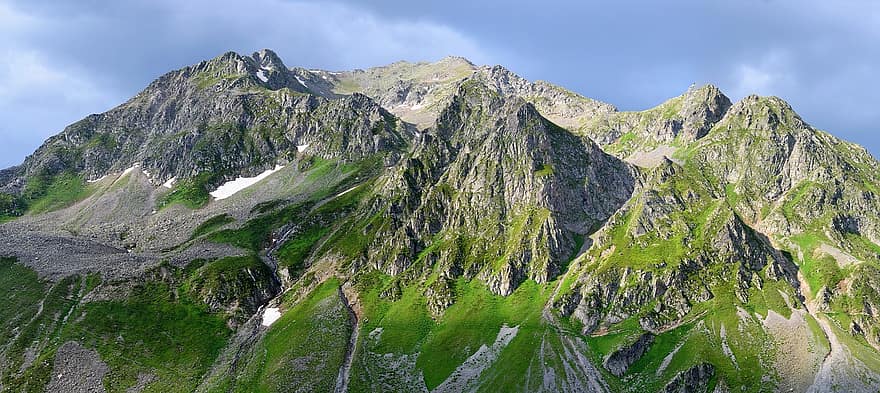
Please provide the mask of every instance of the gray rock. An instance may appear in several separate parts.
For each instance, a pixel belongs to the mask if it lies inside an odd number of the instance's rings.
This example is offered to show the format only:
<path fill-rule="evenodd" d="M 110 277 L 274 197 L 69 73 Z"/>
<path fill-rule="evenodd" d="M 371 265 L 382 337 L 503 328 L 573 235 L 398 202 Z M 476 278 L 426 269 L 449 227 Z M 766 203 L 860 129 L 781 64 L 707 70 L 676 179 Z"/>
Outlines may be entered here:
<path fill-rule="evenodd" d="M 715 372 L 715 368 L 712 364 L 702 363 L 691 368 L 676 375 L 661 391 L 665 393 L 703 393 L 708 391 L 709 383 Z"/>
<path fill-rule="evenodd" d="M 654 340 L 654 335 L 650 333 L 643 333 L 636 341 L 617 350 L 607 355 L 603 361 L 603 366 L 612 374 L 619 377 L 625 374 L 629 367 L 641 358 L 647 351 Z"/>
<path fill-rule="evenodd" d="M 51 378 L 45 392 L 58 393 L 93 393 L 104 392 L 103 378 L 109 370 L 106 364 L 102 361 L 96 351 L 86 348 L 75 342 L 67 342 L 57 349 Z"/>

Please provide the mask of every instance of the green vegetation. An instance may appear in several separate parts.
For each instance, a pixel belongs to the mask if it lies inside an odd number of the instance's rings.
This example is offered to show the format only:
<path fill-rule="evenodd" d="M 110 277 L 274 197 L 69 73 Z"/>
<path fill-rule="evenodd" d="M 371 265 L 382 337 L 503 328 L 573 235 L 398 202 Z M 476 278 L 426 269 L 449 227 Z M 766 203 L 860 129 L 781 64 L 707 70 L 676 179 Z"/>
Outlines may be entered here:
<path fill-rule="evenodd" d="M 361 331 L 368 333 L 379 327 L 387 330 L 382 332 L 382 340 L 378 346 L 369 350 L 379 353 L 398 353 L 411 354 L 417 352 L 421 343 L 435 324 L 427 308 L 426 302 L 419 289 L 415 286 L 403 289 L 399 299 L 393 300 L 381 296 L 382 291 L 393 286 L 400 286 L 390 277 L 377 272 L 372 272 L 360 278 L 358 286 L 364 310 L 365 318 Z"/>
<path fill-rule="evenodd" d="M 277 253 L 280 266 L 288 268 L 288 271 L 291 277 L 298 277 L 306 269 L 305 262 L 307 258 L 313 251 L 316 243 L 328 233 L 329 229 L 322 226 L 311 226 L 292 237 L 280 247 Z"/>
<path fill-rule="evenodd" d="M 84 149 L 100 148 L 106 151 L 111 151 L 115 149 L 118 145 L 115 135 L 108 133 L 95 133 L 89 140 L 84 147 Z"/>
<path fill-rule="evenodd" d="M 245 74 L 221 74 L 222 71 L 215 66 L 213 66 L 193 76 L 193 80 L 199 89 L 206 89 L 213 86 L 222 81 L 229 81 L 244 77 L 247 75 Z"/>
<path fill-rule="evenodd" d="M 540 314 L 549 292 L 546 288 L 532 281 L 527 281 L 508 297 L 504 297 L 492 294 L 484 285 L 462 279 L 455 283 L 456 303 L 446 310 L 442 318 L 430 332 L 421 346 L 417 366 L 424 374 L 426 386 L 431 390 L 444 381 L 450 374 L 482 345 L 491 346 L 495 341 L 502 326 L 518 327 L 518 335 L 528 336 L 531 332 L 543 330 Z M 505 350 L 509 363 L 503 366 L 512 373 L 526 371 L 534 349 L 523 343 L 512 343 Z M 389 332 L 383 332 L 383 341 Z"/>
<path fill-rule="evenodd" d="M 76 276 L 67 277 L 52 285 L 41 281 L 32 270 L 18 264 L 12 259 L 0 258 L 0 294 L 11 303 L 0 310 L 0 344 L 4 347 L 5 361 L 0 372 L 2 385 L 17 387 L 20 391 L 35 392 L 41 391 L 49 380 L 53 362 L 55 348 L 63 341 L 61 338 L 64 319 L 70 314 L 82 295 L 82 280 Z M 28 367 L 26 358 L 30 352 L 35 357 Z M 19 370 L 25 371 L 20 375 L 16 375 Z"/>
<path fill-rule="evenodd" d="M 5 193 L 0 193 L 0 223 L 22 215 L 26 211 L 26 206 L 23 200 L 18 196 Z"/>
<path fill-rule="evenodd" d="M 223 311 L 225 307 L 236 307 L 231 312 L 234 318 L 246 318 L 257 309 L 251 302 L 259 299 L 257 295 L 268 291 L 274 280 L 271 270 L 255 256 L 226 257 L 213 261 L 195 261 L 186 268 L 189 272 L 187 281 L 181 286 L 191 299 L 203 303 L 214 305 L 210 311 L 215 312 Z"/>
<path fill-rule="evenodd" d="M 18 203 L 19 209 L 23 206 L 27 206 L 27 211 L 31 213 L 41 213 L 66 207 L 87 197 L 92 191 L 81 176 L 68 172 L 55 175 L 45 173 L 31 177 L 28 180 L 20 201 Z"/>
<path fill-rule="evenodd" d="M 492 365 L 494 371 L 504 375 L 507 381 L 499 380 L 495 388 L 504 392 L 521 381 L 515 376 L 523 377 L 536 350 L 535 342 L 543 335 L 545 327 L 541 319 L 541 312 L 550 292 L 550 286 L 527 281 L 508 297 L 493 295 L 486 286 L 476 281 L 460 279 L 451 284 L 456 302 L 435 321 L 428 309 L 424 290 L 419 283 L 402 287 L 398 280 L 374 271 L 360 277 L 358 287 L 364 314 L 361 337 L 367 337 L 373 332 L 381 331 L 378 339 L 365 340 L 363 347 L 365 351 L 380 357 L 384 354 L 418 354 L 415 366 L 423 374 L 428 388 L 433 389 L 445 380 L 460 365 L 483 345 L 492 347 L 502 326 L 519 328 L 517 334 L 501 354 L 505 360 Z M 352 382 L 355 391 L 370 390 L 371 383 L 381 383 L 373 379 L 381 369 L 368 371 L 380 366 L 369 364 L 364 356 L 359 356 L 353 368 Z"/>
<path fill-rule="evenodd" d="M 713 287 L 714 298 L 703 303 L 697 304 L 681 325 L 658 335 L 646 353 L 628 369 L 619 390 L 633 392 L 659 390 L 678 373 L 702 362 L 710 363 L 716 367 L 716 380 L 724 380 L 729 388 L 749 392 L 773 391 L 774 385 L 760 378 L 774 375 L 775 346 L 772 336 L 765 332 L 764 327 L 758 319 L 741 317 L 742 313 L 762 310 L 765 316 L 769 308 L 784 316 L 792 314 L 777 292 L 781 289 L 794 296 L 793 291 L 783 283 L 771 282 L 763 289 L 753 289 L 750 302 L 743 304 L 736 298 L 730 282 Z M 604 356 L 622 346 L 635 340 L 643 331 L 635 317 L 631 317 L 612 327 L 604 335 L 587 338 L 587 342 L 593 351 L 592 357 L 594 364 L 601 364 Z"/>
<path fill-rule="evenodd" d="M 38 309 L 47 289 L 45 284 L 40 281 L 35 272 L 17 263 L 15 259 L 9 258 L 0 258 L 0 295 L 4 300 L 5 306 L 0 308 L 0 347 L 6 346 L 9 342 L 15 338 L 15 330 L 27 324 L 27 320 L 37 314 Z"/>
<path fill-rule="evenodd" d="M 210 195 L 207 186 L 209 182 L 213 181 L 214 174 L 203 172 L 193 178 L 183 180 L 177 183 L 171 191 L 156 202 L 160 209 L 175 204 L 181 204 L 192 209 L 197 209 L 202 207 L 207 204 L 210 199 Z"/>
<path fill-rule="evenodd" d="M 224 213 L 210 218 L 198 226 L 193 232 L 190 239 L 194 239 L 201 236 L 215 231 L 221 227 L 227 224 L 235 221 L 235 219 L 227 214 Z"/>
<path fill-rule="evenodd" d="M 110 369 L 103 382 L 109 392 L 123 392 L 137 381 L 139 374 L 153 374 L 157 378 L 147 387 L 146 392 L 189 392 L 194 390 L 225 344 L 231 332 L 227 326 L 227 314 L 209 312 L 205 296 L 236 296 L 235 289 L 245 288 L 241 296 L 249 295 L 246 285 L 254 282 L 253 277 L 263 275 L 264 280 L 271 279 L 270 272 L 255 258 L 226 258 L 215 261 L 197 261 L 185 270 L 166 265 L 149 272 L 143 280 L 122 292 L 125 296 L 81 303 L 82 298 L 102 283 L 97 275 L 67 277 L 55 283 L 42 282 L 33 271 L 7 258 L 0 258 L 0 295 L 10 304 L 0 309 L 0 346 L 4 347 L 7 362 L 0 371 L 3 385 L 21 391 L 41 391 L 50 379 L 57 347 L 68 341 L 76 341 L 89 348 L 94 348 Z M 23 367 L 27 352 L 36 356 L 30 366 Z M 241 299 L 219 299 L 237 304 Z M 20 367 L 24 373 L 16 375 Z"/>
<path fill-rule="evenodd" d="M 794 211 L 795 207 L 798 206 L 811 189 L 815 187 L 818 187 L 816 183 L 812 182 L 803 182 L 795 187 L 789 192 L 792 196 L 786 199 L 782 207 L 783 212 L 785 216 L 790 219 L 795 219 L 798 217 Z"/>
<path fill-rule="evenodd" d="M 352 330 L 348 312 L 345 308 L 338 294 L 340 282 L 334 278 L 321 284 L 299 303 L 283 313 L 282 317 L 272 324 L 264 339 L 257 344 L 254 357 L 245 364 L 242 373 L 237 379 L 234 392 L 274 392 L 287 391 L 294 386 L 307 386 L 312 391 L 333 391 L 338 371 L 344 359 L 346 349 Z M 220 388 L 228 388 L 228 384 Z"/>
<path fill-rule="evenodd" d="M 294 205 L 285 207 L 273 212 L 263 214 L 247 221 L 243 226 L 237 229 L 227 229 L 211 233 L 207 238 L 211 241 L 218 243 L 225 243 L 256 252 L 258 252 L 269 239 L 269 237 L 273 230 L 287 223 L 296 221 L 303 213 L 304 206 L 300 205 Z"/>
<path fill-rule="evenodd" d="M 538 170 L 534 172 L 535 177 L 548 177 L 553 175 L 553 166 L 550 164 L 546 164 L 546 163 L 541 166 L 541 169 Z"/>
<path fill-rule="evenodd" d="M 845 271 L 840 268 L 836 260 L 831 256 L 823 253 L 817 256 L 817 251 L 823 241 L 823 237 L 810 233 L 806 233 L 794 236 L 790 239 L 800 248 L 800 253 L 803 257 L 800 261 L 800 269 L 803 273 L 809 285 L 811 293 L 815 295 L 818 290 L 823 287 L 834 288 L 845 276 Z"/>
<path fill-rule="evenodd" d="M 158 379 L 146 389 L 151 392 L 188 392 L 193 390 L 225 344 L 230 332 L 225 323 L 225 317 L 208 313 L 205 305 L 196 303 L 189 299 L 177 296 L 173 287 L 162 281 L 150 281 L 135 287 L 128 299 L 91 302 L 82 305 L 78 316 L 73 318 L 66 335 L 82 341 L 84 345 L 95 348 L 111 369 L 104 381 L 108 391 L 115 392 L 123 391 L 134 384 L 140 372 L 154 373 Z"/>
<path fill-rule="evenodd" d="M 208 240 L 219 243 L 226 243 L 256 252 L 264 246 L 274 230 L 288 223 L 299 223 L 305 229 L 293 237 L 306 236 L 299 241 L 312 244 L 320 238 L 315 232 L 324 227 L 326 223 L 343 216 L 352 209 L 369 190 L 370 180 L 340 196 L 333 196 L 334 192 L 339 193 L 342 181 L 352 176 L 368 173 L 375 163 L 370 160 L 350 165 L 339 165 L 335 162 L 315 159 L 306 166 L 305 179 L 297 188 L 298 195 L 302 197 L 302 202 L 286 205 L 280 202 L 272 202 L 253 208 L 257 216 L 250 219 L 240 228 L 217 231 L 208 235 Z M 294 245 L 287 246 L 286 254 L 288 266 L 293 266 L 301 262 L 295 259 L 306 256 L 298 253 L 304 252 L 304 244 Z M 344 237 L 343 242 L 350 238 Z M 298 246 L 299 251 L 293 252 Z"/>

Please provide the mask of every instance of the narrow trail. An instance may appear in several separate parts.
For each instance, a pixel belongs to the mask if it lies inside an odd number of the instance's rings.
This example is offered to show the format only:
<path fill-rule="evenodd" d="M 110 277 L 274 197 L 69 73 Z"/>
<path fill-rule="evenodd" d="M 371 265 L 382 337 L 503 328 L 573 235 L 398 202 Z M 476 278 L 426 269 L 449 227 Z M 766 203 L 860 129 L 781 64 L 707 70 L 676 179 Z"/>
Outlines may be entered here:
<path fill-rule="evenodd" d="M 340 369 L 338 374 L 334 391 L 336 393 L 343 393 L 347 392 L 350 378 L 350 373 L 356 349 L 359 336 L 359 320 L 341 285 L 338 290 L 340 298 L 348 311 L 352 322 L 352 333 L 348 344 L 346 350 L 344 361 Z"/>

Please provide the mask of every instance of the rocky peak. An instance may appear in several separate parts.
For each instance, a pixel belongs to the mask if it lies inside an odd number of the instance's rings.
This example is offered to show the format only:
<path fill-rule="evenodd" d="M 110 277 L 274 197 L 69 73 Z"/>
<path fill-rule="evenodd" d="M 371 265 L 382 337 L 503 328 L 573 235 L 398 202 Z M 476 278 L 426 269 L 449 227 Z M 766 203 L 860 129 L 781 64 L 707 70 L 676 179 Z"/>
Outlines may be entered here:
<path fill-rule="evenodd" d="M 442 268 L 449 277 L 464 275 L 483 279 L 495 293 L 508 295 L 528 277 L 544 283 L 559 274 L 562 265 L 575 252 L 578 241 L 627 200 L 634 187 L 633 173 L 626 164 L 604 153 L 590 140 L 579 137 L 547 120 L 532 104 L 517 96 L 503 96 L 479 77 L 462 82 L 432 128 L 428 129 L 405 165 L 386 179 L 384 193 L 392 205 L 388 210 L 399 213 L 371 248 L 370 262 L 391 274 L 403 271 L 415 261 L 420 250 L 430 246 L 434 259 L 447 261 Z"/>
<path fill-rule="evenodd" d="M 518 97 L 532 103 L 544 117 L 563 127 L 570 129 L 577 129 L 594 118 L 599 116 L 618 111 L 614 106 L 585 97 L 545 81 L 530 82 L 502 66 L 483 66 L 475 73 L 474 78 L 478 78 L 501 95 Z"/>
<path fill-rule="evenodd" d="M 288 69 L 277 55 L 276 53 L 269 49 L 263 49 L 253 53 L 251 57 L 258 63 L 259 67 L 269 69 Z"/>
<path fill-rule="evenodd" d="M 435 64 L 443 64 L 455 66 L 464 66 L 474 68 L 476 68 L 476 65 L 468 59 L 464 57 L 458 56 L 454 56 L 450 55 L 443 58 Z"/>
<path fill-rule="evenodd" d="M 684 94 L 666 101 L 651 111 L 658 112 L 660 121 L 663 125 L 662 129 L 668 130 L 671 136 L 687 143 L 704 137 L 715 124 L 722 119 L 731 106 L 731 101 L 716 87 L 711 84 L 698 87 L 692 85 Z"/>
<path fill-rule="evenodd" d="M 682 126 L 683 132 L 688 134 L 688 138 L 693 140 L 701 138 L 707 134 L 714 124 L 721 120 L 724 115 L 731 106 L 731 101 L 716 87 L 712 85 L 706 85 L 701 87 L 689 89 L 682 97 L 682 102 L 681 107 L 678 113 L 682 120 Z"/>
<path fill-rule="evenodd" d="M 217 75 L 229 75 L 250 74 L 257 68 L 252 59 L 241 55 L 233 51 L 229 51 L 210 60 L 202 62 L 192 68 L 195 73 L 202 71 L 207 71 L 212 72 Z"/>
<path fill-rule="evenodd" d="M 789 103 L 776 96 L 764 97 L 756 95 L 749 95 L 731 106 L 720 125 L 728 130 L 733 128 L 766 131 L 786 131 L 810 128 L 792 108 Z"/>

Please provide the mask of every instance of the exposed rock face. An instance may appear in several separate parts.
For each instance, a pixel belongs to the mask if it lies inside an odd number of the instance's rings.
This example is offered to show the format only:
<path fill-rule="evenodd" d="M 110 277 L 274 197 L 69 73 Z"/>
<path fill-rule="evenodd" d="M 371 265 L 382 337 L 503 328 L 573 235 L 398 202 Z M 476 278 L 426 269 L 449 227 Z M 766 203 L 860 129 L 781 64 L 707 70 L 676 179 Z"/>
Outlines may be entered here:
<path fill-rule="evenodd" d="M 715 368 L 712 364 L 702 363 L 680 373 L 671 381 L 665 386 L 662 392 L 669 393 L 698 393 L 707 392 L 709 387 L 709 383 L 715 372 Z"/>
<path fill-rule="evenodd" d="M 750 228 L 725 204 L 719 202 L 711 184 L 676 164 L 668 163 L 649 172 L 633 198 L 598 231 L 592 248 L 581 262 L 580 274 L 571 291 L 560 297 L 557 304 L 563 315 L 572 315 L 584 323 L 584 332 L 591 332 L 601 325 L 614 324 L 636 314 L 643 329 L 657 332 L 674 325 L 690 312 L 693 304 L 713 298 L 712 288 L 719 283 L 736 282 L 735 293 L 742 302 L 748 302 L 749 288 L 760 288 L 764 279 L 781 280 L 797 285 L 795 267 L 764 238 Z M 697 222 L 692 218 L 698 216 L 704 217 Z M 644 251 L 633 252 L 633 248 Z"/>
<path fill-rule="evenodd" d="M 381 105 L 407 121 L 415 123 L 422 127 L 429 127 L 437 119 L 456 93 L 458 84 L 465 78 L 479 79 L 490 89 L 506 97 L 518 97 L 534 105 L 542 116 L 561 126 L 570 129 L 578 129 L 595 118 L 617 111 L 614 106 L 585 97 L 544 81 L 530 82 L 499 65 L 478 67 L 466 59 L 459 57 L 447 57 L 435 63 L 417 63 L 399 62 L 387 66 L 341 73 L 321 73 L 322 80 L 331 82 L 334 92 L 342 93 L 360 92 L 376 99 Z"/>
<path fill-rule="evenodd" d="M 642 335 L 633 343 L 617 350 L 606 357 L 603 362 L 603 366 L 614 375 L 619 377 L 623 375 L 631 365 L 640 359 L 649 348 L 654 340 L 654 336 L 648 332 Z"/>
<path fill-rule="evenodd" d="M 710 379 L 745 387 L 747 377 L 771 376 L 774 347 L 756 313 L 825 313 L 813 335 L 816 354 L 830 341 L 834 360 L 823 365 L 826 371 L 853 359 L 851 352 L 873 357 L 853 380 L 875 381 L 880 357 L 868 348 L 849 349 L 836 340 L 830 322 L 857 338 L 845 345 L 880 345 L 880 192 L 880 166 L 865 150 L 810 127 L 780 98 L 750 96 L 734 104 L 714 86 L 695 87 L 653 109 L 627 113 L 545 82 L 529 82 L 500 66 L 480 67 L 455 56 L 435 63 L 405 63 L 341 73 L 288 67 L 272 52 L 264 50 L 247 57 L 231 53 L 164 75 L 131 100 L 103 114 L 92 115 L 51 138 L 20 166 L 0 171 L 0 222 L 0 255 L 12 255 L 47 279 L 98 272 L 104 281 L 82 301 L 125 300 L 143 280 L 169 285 L 169 296 L 237 331 L 201 385 L 203 389 L 265 382 L 268 390 L 313 390 L 336 384 L 353 390 L 428 391 L 439 386 L 484 389 L 515 374 L 523 391 L 607 391 L 621 383 L 673 392 L 707 391 Z M 201 205 L 159 204 L 156 200 L 185 188 L 167 181 L 210 189 L 239 175 L 252 176 L 281 164 L 285 167 L 228 200 L 206 199 Z M 111 174 L 90 187 L 86 199 L 31 210 L 36 187 L 68 175 L 81 184 Z M 356 301 L 357 322 L 370 332 L 365 341 L 351 334 L 345 303 L 333 296 L 303 308 L 313 289 L 330 282 L 345 286 Z M 296 310 L 310 319 L 286 318 L 294 329 L 261 326 L 258 311 L 270 301 L 282 311 Z M 38 338 L 17 336 L 26 368 L 56 336 Z M 631 368 L 650 348 L 652 355 L 677 340 L 656 371 Z M 127 375 L 129 384 L 173 383 L 168 375 L 140 369 Z M 104 364 L 90 350 L 63 345 L 57 355 L 77 352 L 96 371 Z M 430 369 L 439 352 L 465 363 L 446 371 Z M 489 357 L 483 332 L 502 329 Z M 694 342 L 704 351 L 720 351 L 721 358 L 694 356 Z M 610 352 L 601 341 L 622 339 L 629 343 Z M 64 375 L 52 377 L 51 386 L 73 387 Z M 327 340 L 292 340 L 290 330 Z M 498 314 L 474 320 L 483 305 Z M 218 348 L 214 345 L 202 357 L 205 369 Z M 592 355 L 598 352 L 608 373 L 600 373 Z M 75 311 L 79 295 L 61 294 Z M 480 334 L 455 334 L 474 325 Z M 279 278 L 289 290 L 279 299 Z M 112 337 L 104 345 L 126 349 Z M 82 376 L 92 384 L 103 373 Z M 56 357 L 56 368 L 73 364 Z M 685 370 L 671 378 L 666 369 Z M 341 359 L 349 368 L 336 372 Z M 52 320 L 66 323 L 60 312 Z"/>
<path fill-rule="evenodd" d="M 863 212 L 880 211 L 880 200 L 877 186 L 880 182 L 880 173 L 877 162 L 863 148 L 840 140 L 805 123 L 784 100 L 774 97 L 749 96 L 732 106 L 725 116 L 706 137 L 693 147 L 692 162 L 737 195 L 734 207 L 744 220 L 754 223 L 756 229 L 780 238 L 785 237 L 796 243 L 790 246 L 795 257 L 823 260 L 822 249 L 834 249 L 838 255 L 846 255 L 847 261 L 878 261 L 877 246 L 880 242 L 880 216 Z M 853 269 L 849 279 L 838 276 L 830 277 L 831 281 L 820 283 L 824 288 L 800 288 L 816 292 L 825 308 L 854 300 L 845 307 L 857 316 L 876 307 L 878 297 L 862 281 L 875 267 L 868 265 Z M 862 330 L 877 331 L 877 325 L 872 318 L 860 319 Z M 877 347 L 876 332 L 864 336 Z M 804 238 L 814 238 L 826 244 L 804 242 Z"/>
<path fill-rule="evenodd" d="M 221 269 L 209 263 L 198 270 L 190 281 L 190 290 L 213 312 L 223 312 L 233 316 L 232 324 L 236 325 L 250 317 L 262 306 L 277 295 L 281 289 L 279 284 L 275 281 L 269 268 L 261 263 L 256 263 L 230 269 Z"/>
<path fill-rule="evenodd" d="M 877 241 L 877 221 L 869 218 L 854 219 L 857 209 L 874 209 L 878 207 L 871 184 L 877 181 L 876 163 L 864 149 L 839 140 L 806 124 L 784 101 L 774 97 L 764 98 L 750 95 L 733 106 L 709 136 L 697 146 L 693 160 L 719 179 L 735 186 L 734 191 L 743 196 L 737 206 L 750 214 L 752 220 L 757 221 L 762 218 L 760 208 L 769 203 L 792 198 L 789 192 L 801 187 L 802 198 L 792 206 L 791 212 L 779 212 L 800 217 L 785 217 L 781 214 L 764 218 L 766 228 L 776 233 L 795 233 L 803 229 L 801 221 L 812 221 L 833 210 L 833 229 L 840 233 L 863 233 Z"/>
<path fill-rule="evenodd" d="M 651 149 L 659 145 L 685 145 L 706 136 L 715 124 L 722 119 L 731 106 L 730 100 L 715 86 L 708 85 L 701 87 L 691 87 L 685 94 L 667 101 L 655 108 L 641 112 L 617 112 L 602 116 L 594 117 L 588 122 L 581 124 L 579 130 L 592 138 L 598 143 L 621 155 L 627 155 L 635 151 Z"/>
<path fill-rule="evenodd" d="M 431 249 L 427 257 L 441 261 L 444 277 L 481 276 L 495 293 L 509 294 L 524 280 L 530 278 L 543 283 L 560 273 L 560 265 L 573 256 L 577 240 L 590 232 L 629 198 L 634 185 L 633 172 L 626 164 L 604 153 L 590 141 L 576 136 L 544 119 L 531 104 L 517 98 L 506 99 L 477 78 L 465 81 L 434 127 L 421 136 L 415 151 L 398 170 L 384 179 L 384 198 L 391 203 L 387 208 L 393 222 L 379 235 L 368 255 L 368 263 L 392 274 L 400 273 L 412 264 L 423 249 Z"/>
<path fill-rule="evenodd" d="M 544 81 L 531 82 L 524 79 L 501 66 L 479 68 L 476 76 L 492 89 L 503 96 L 518 97 L 533 104 L 542 116 L 563 127 L 572 130 L 577 130 L 585 124 L 599 118 L 608 116 L 617 111 L 615 107 L 609 104 L 587 98 L 560 87 Z"/>
<path fill-rule="evenodd" d="M 231 52 L 214 59 L 165 74 L 128 102 L 103 114 L 92 115 L 68 127 L 61 133 L 51 138 L 11 174 L 4 172 L 4 177 L 17 179 L 3 183 L 5 192 L 19 192 L 27 177 L 72 172 L 95 180 L 111 171 L 120 171 L 137 163 L 151 176 L 157 185 L 172 177 L 180 179 L 191 178 L 204 172 L 212 174 L 208 185 L 214 186 L 242 174 L 252 176 L 276 164 L 290 162 L 302 151 L 325 158 L 356 160 L 380 152 L 397 150 L 405 146 L 409 137 L 405 126 L 366 96 L 356 94 L 333 100 L 310 94 L 274 53 L 264 50 L 248 58 Z M 391 164 L 397 157 L 393 153 L 388 159 Z"/>

